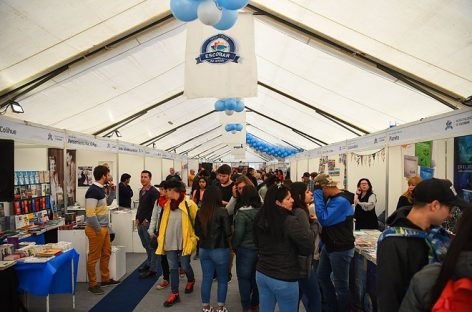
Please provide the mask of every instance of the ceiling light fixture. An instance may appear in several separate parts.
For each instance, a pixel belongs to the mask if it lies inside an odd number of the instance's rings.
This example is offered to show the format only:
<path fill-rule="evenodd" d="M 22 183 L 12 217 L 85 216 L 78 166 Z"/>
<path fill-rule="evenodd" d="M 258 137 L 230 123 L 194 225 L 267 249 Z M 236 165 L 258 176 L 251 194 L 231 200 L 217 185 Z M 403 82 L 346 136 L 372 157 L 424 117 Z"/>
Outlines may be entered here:
<path fill-rule="evenodd" d="M 13 101 L 9 102 L 4 107 L 3 105 L 3 109 L 0 113 L 0 115 L 4 115 L 9 107 L 11 108 L 12 112 L 19 114 L 20 113 L 24 113 L 24 109 L 22 107 L 19 103 L 15 101 Z"/>

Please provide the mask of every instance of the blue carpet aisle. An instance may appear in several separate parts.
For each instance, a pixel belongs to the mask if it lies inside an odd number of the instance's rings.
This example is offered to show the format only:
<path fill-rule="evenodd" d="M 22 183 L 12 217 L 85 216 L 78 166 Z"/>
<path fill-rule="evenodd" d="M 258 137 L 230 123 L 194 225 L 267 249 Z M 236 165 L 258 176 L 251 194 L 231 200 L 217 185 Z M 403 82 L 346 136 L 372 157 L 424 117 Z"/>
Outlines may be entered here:
<path fill-rule="evenodd" d="M 137 268 L 125 279 L 118 285 L 113 287 L 113 289 L 89 311 L 94 312 L 121 311 L 132 311 L 146 295 L 150 289 L 154 286 L 157 280 L 157 277 L 153 277 L 144 279 L 139 279 L 139 270 Z"/>

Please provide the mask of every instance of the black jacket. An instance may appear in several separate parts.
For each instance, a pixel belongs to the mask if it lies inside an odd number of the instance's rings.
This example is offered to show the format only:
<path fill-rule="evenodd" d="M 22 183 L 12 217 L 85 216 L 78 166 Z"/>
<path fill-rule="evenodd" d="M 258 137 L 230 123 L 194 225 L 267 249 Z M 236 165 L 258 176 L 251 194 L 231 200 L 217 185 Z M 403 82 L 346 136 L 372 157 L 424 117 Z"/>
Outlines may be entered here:
<path fill-rule="evenodd" d="M 388 237 L 378 245 L 377 254 L 377 292 L 379 311 L 398 311 L 409 285 L 410 281 L 415 273 L 421 270 L 424 266 L 428 264 L 428 257 L 429 249 L 424 239 L 420 238 L 402 237 Z M 395 211 L 387 220 L 388 225 L 394 227 L 405 227 L 420 230 L 420 228 L 407 219 L 407 215 L 411 211 L 411 207 L 404 207 Z"/>
<path fill-rule="evenodd" d="M 122 182 L 120 182 L 119 185 L 118 201 L 118 205 L 121 207 L 131 208 L 131 199 L 133 196 L 133 192 L 130 186 L 125 184 Z"/>
<path fill-rule="evenodd" d="M 311 230 L 307 231 L 305 226 L 302 226 L 292 212 L 282 208 L 274 207 L 274 209 L 281 209 L 284 218 L 283 227 L 283 237 L 280 239 L 275 239 L 257 223 L 254 226 L 254 240 L 258 249 L 258 261 L 256 266 L 256 270 L 272 278 L 285 281 L 296 281 L 300 278 L 299 271 L 298 255 L 307 256 L 313 254 L 314 244 L 314 234 Z"/>
<path fill-rule="evenodd" d="M 229 220 L 229 216 L 227 211 L 224 207 L 219 207 L 214 211 L 212 220 L 209 224 L 209 228 L 206 234 L 204 234 L 200 220 L 200 210 L 197 214 L 195 224 L 195 233 L 199 238 L 199 244 L 200 248 L 208 249 L 225 248 L 229 248 L 229 238 L 231 235 L 231 228 Z"/>
<path fill-rule="evenodd" d="M 145 219 L 149 221 L 151 220 L 152 213 L 156 200 L 159 198 L 160 194 L 158 190 L 155 187 L 151 186 L 149 190 L 145 192 L 141 191 L 140 192 L 139 200 L 139 204 L 136 216 L 136 218 L 141 224 Z"/>

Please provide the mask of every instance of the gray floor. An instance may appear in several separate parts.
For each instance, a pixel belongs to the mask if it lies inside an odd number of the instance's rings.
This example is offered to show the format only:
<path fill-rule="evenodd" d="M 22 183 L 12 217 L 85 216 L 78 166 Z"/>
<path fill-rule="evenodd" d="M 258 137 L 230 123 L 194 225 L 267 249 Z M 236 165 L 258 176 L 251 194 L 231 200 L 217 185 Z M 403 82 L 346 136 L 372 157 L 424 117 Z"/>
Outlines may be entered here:
<path fill-rule="evenodd" d="M 192 265 L 197 283 L 196 282 L 193 294 L 184 294 L 183 290 L 185 286 L 185 279 L 180 283 L 181 293 L 181 302 L 170 308 L 164 308 L 162 304 L 166 300 L 170 293 L 170 289 L 158 290 L 153 287 L 146 295 L 134 310 L 139 312 L 156 311 L 182 312 L 201 311 L 200 291 L 201 275 L 201 267 L 198 260 L 192 260 Z M 88 292 L 86 283 L 78 283 L 76 297 L 76 309 L 72 311 L 72 297 L 69 295 L 50 295 L 50 311 L 55 312 L 78 311 L 87 311 L 104 297 L 95 295 Z M 229 285 L 227 297 L 227 307 L 230 312 L 237 311 L 241 311 L 240 300 L 237 281 L 235 271 L 235 266 L 233 266 L 233 279 Z M 27 299 L 28 310 L 33 312 L 46 311 L 46 302 L 45 297 L 38 297 L 29 295 Z M 127 253 L 127 274 L 122 279 L 135 270 L 145 259 L 145 254 Z M 217 283 L 214 282 L 212 288 L 212 300 L 211 305 L 216 304 L 216 293 Z M 112 288 L 104 288 L 106 295 Z M 305 311 L 302 306 L 299 311 Z M 118 307 L 116 311 L 121 311 Z"/>

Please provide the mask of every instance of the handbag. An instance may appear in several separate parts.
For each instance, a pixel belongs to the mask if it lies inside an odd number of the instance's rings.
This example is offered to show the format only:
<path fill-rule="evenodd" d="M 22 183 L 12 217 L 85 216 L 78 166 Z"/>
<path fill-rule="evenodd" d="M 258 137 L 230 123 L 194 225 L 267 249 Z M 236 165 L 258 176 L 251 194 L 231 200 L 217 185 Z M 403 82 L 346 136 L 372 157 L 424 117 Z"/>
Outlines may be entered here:
<path fill-rule="evenodd" d="M 312 262 L 313 260 L 311 255 L 307 256 L 298 255 L 299 274 L 300 278 L 307 278 L 311 275 L 312 267 Z"/>

